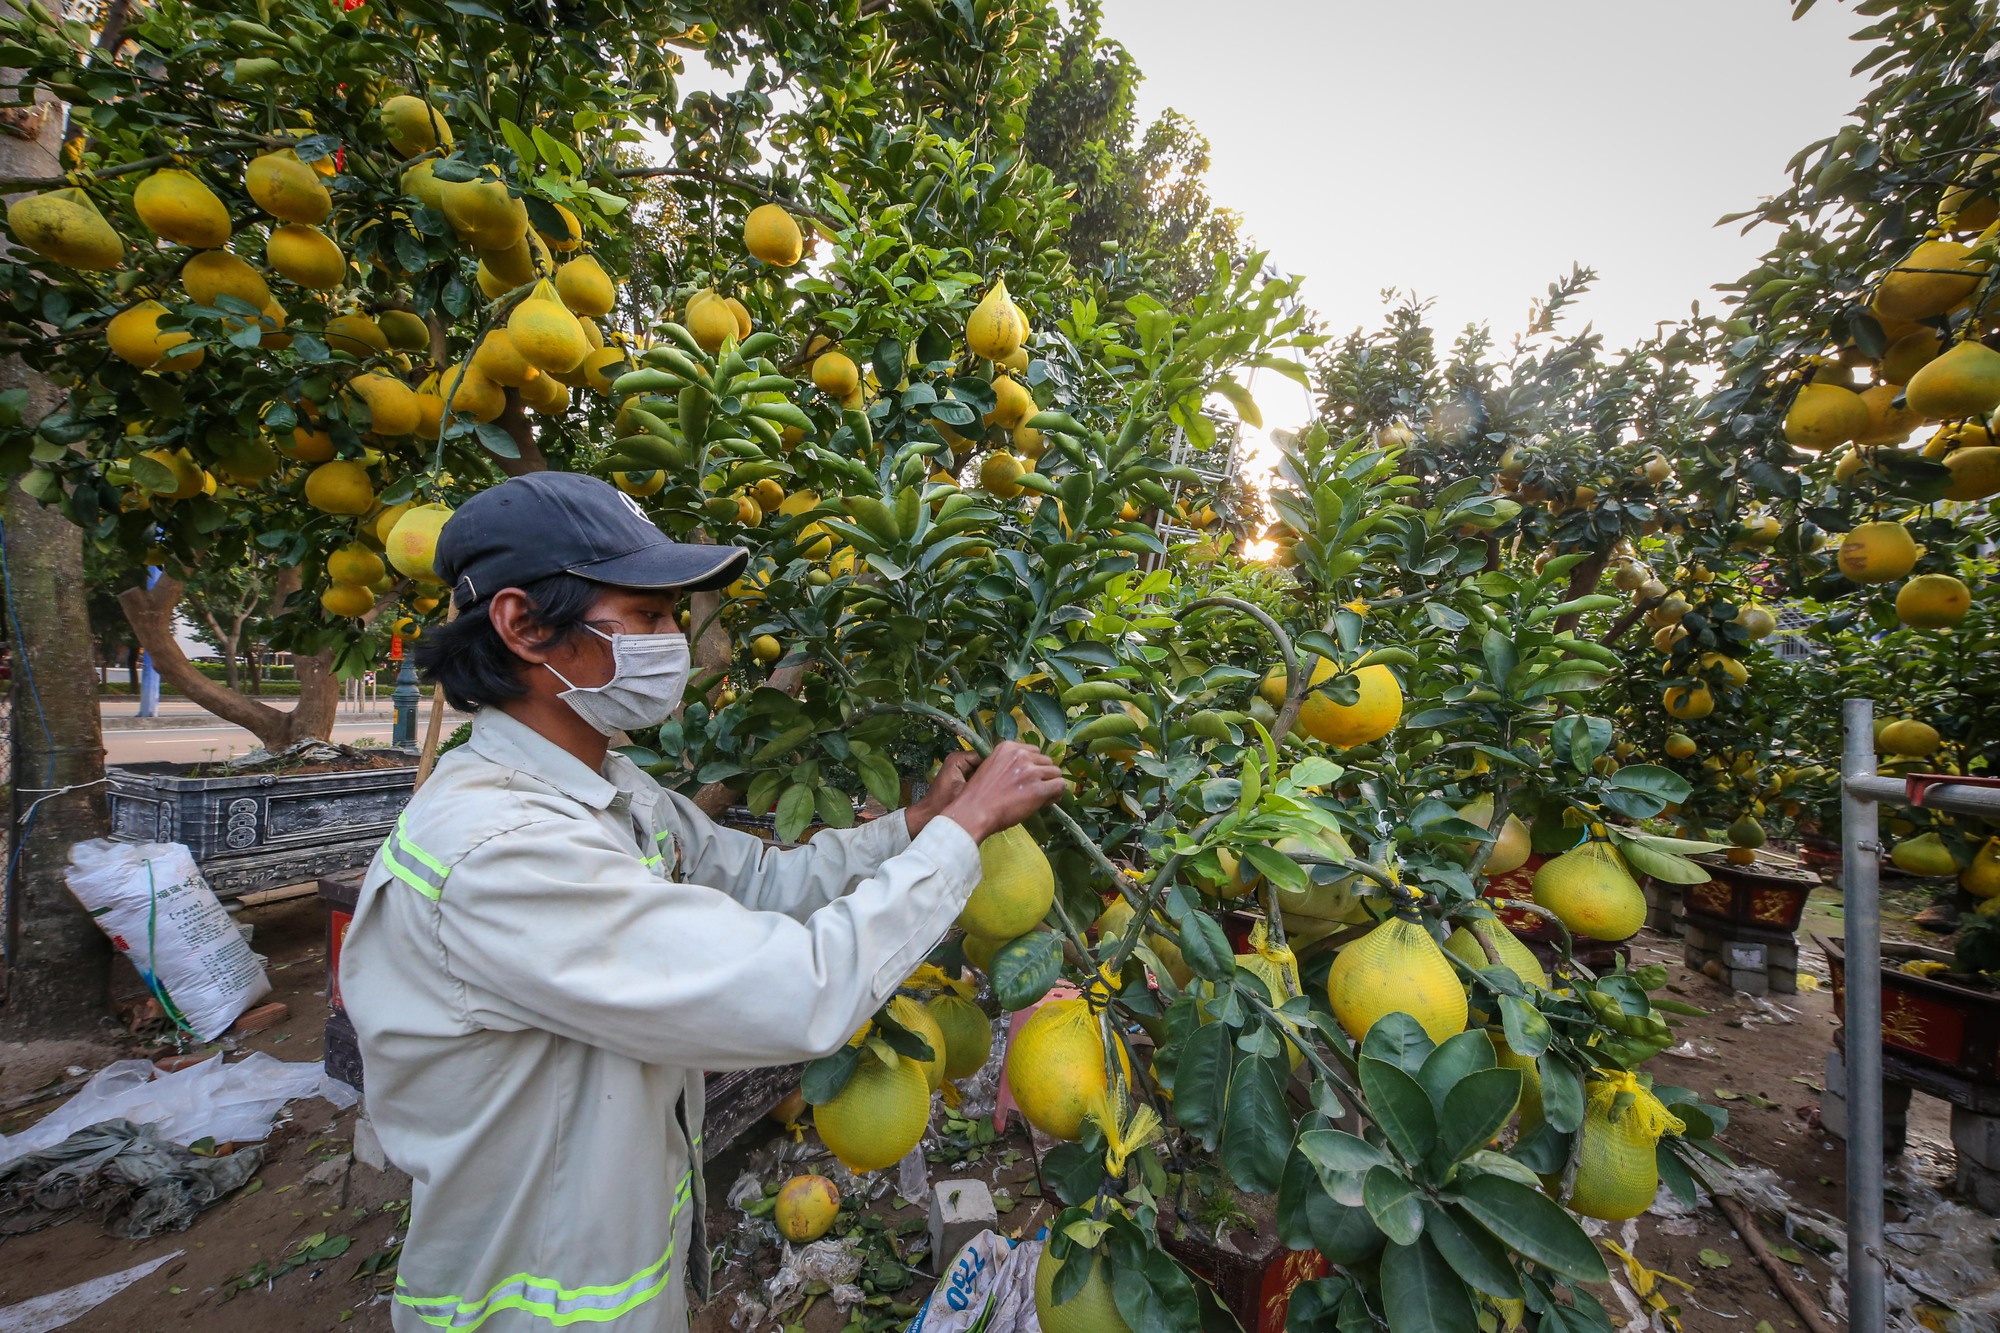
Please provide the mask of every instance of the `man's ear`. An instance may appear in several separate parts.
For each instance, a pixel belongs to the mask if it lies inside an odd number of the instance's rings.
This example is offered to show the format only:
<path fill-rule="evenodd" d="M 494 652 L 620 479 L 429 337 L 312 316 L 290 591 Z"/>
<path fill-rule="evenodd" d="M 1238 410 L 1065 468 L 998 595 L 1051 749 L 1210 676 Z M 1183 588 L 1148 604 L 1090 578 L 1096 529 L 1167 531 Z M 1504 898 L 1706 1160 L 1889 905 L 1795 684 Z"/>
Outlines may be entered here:
<path fill-rule="evenodd" d="M 505 588 L 489 599 L 488 610 L 489 621 L 503 644 L 518 658 L 531 663 L 540 663 L 548 660 L 549 653 L 542 645 L 543 635 L 527 595 L 519 588 Z"/>

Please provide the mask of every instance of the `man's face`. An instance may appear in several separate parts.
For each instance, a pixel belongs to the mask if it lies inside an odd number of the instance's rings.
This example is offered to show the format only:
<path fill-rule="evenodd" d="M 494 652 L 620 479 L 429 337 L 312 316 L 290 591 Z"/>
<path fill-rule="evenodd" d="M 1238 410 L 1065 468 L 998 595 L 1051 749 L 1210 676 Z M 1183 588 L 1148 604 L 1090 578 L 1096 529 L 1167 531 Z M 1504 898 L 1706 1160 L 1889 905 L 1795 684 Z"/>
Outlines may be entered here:
<path fill-rule="evenodd" d="M 586 623 L 599 633 L 579 635 L 549 652 L 546 661 L 579 687 L 593 687 L 610 681 L 614 665 L 612 644 L 598 635 L 681 633 L 677 619 L 678 593 L 606 588 L 586 616 Z"/>

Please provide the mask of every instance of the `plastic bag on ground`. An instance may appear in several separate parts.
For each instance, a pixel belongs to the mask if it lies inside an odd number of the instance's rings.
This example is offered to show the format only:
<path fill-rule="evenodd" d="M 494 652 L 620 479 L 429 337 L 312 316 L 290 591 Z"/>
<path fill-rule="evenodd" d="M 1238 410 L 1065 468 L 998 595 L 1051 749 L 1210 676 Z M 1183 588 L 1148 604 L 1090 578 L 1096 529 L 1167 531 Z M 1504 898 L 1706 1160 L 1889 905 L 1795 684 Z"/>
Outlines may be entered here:
<path fill-rule="evenodd" d="M 345 1084 L 327 1077 L 319 1064 L 283 1062 L 259 1051 L 227 1064 L 220 1056 L 172 1073 L 162 1073 L 146 1060 L 117 1061 L 98 1073 L 76 1096 L 33 1126 L 13 1136 L 0 1136 L 0 1166 L 24 1155 L 56 1147 L 76 1131 L 104 1121 L 121 1120 L 152 1127 L 161 1140 L 184 1145 L 209 1137 L 218 1143 L 262 1141 L 287 1102 L 317 1095 L 340 1109 L 354 1105 L 359 1096 Z"/>
<path fill-rule="evenodd" d="M 765 1293 L 769 1310 L 774 1314 L 790 1310 L 804 1299 L 808 1285 L 817 1282 L 826 1285 L 828 1298 L 841 1310 L 860 1304 L 866 1295 L 855 1282 L 865 1262 L 858 1241 L 850 1239 L 816 1241 L 796 1250 L 787 1245 L 781 1270 L 767 1282 Z"/>
<path fill-rule="evenodd" d="M 184 1254 L 185 1250 L 176 1250 L 137 1265 L 0 1309 L 0 1333 L 52 1333 L 95 1309 L 123 1290 Z"/>
<path fill-rule="evenodd" d="M 82 1216 L 94 1216 L 107 1234 L 128 1239 L 140 1239 L 191 1226 L 195 1216 L 247 1182 L 262 1162 L 262 1148 L 252 1147 L 224 1156 L 201 1157 L 159 1138 L 156 1128 L 113 1119 L 78 1131 L 51 1149 L 19 1158 L 0 1169 L 0 1235 L 26 1234 Z"/>
<path fill-rule="evenodd" d="M 208 885 L 185 845 L 166 843 L 130 843 L 98 838 L 73 845 L 66 877 L 67 886 L 136 969 L 167 1012 L 204 1042 L 222 1034 L 242 1013 L 272 990 L 263 965 Z"/>
<path fill-rule="evenodd" d="M 988 1229 L 974 1236 L 940 1272 L 940 1278 L 930 1297 L 904 1333 L 1037 1333 L 1040 1329 L 1034 1306 L 1034 1274 L 1044 1242 L 1037 1240 L 1015 1242 Z"/>

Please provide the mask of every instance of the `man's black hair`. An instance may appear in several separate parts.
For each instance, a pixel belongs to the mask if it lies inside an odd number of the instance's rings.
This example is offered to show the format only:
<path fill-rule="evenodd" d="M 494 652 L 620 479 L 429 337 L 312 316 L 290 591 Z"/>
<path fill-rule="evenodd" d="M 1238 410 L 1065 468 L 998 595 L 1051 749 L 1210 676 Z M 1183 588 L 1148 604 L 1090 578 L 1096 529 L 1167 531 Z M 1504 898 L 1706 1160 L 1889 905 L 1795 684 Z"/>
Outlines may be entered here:
<path fill-rule="evenodd" d="M 522 677 L 529 664 L 508 649 L 489 620 L 490 602 L 484 602 L 447 623 L 427 630 L 414 646 L 416 666 L 427 679 L 441 685 L 452 708 L 468 713 L 521 696 L 528 691 Z M 572 574 L 558 573 L 522 586 L 543 635 L 537 645 L 546 648 L 566 643 L 584 630 L 585 617 L 605 590 L 604 585 Z"/>

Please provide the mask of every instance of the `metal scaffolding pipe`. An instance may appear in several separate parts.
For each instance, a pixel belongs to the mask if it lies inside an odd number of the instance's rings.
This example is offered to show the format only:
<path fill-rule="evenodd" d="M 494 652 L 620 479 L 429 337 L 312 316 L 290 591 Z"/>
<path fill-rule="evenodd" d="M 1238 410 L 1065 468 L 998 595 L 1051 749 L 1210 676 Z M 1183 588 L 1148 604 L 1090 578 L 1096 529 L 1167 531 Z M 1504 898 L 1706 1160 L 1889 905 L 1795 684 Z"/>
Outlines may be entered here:
<path fill-rule="evenodd" d="M 1876 778 L 1872 700 L 1850 698 L 1843 703 L 1842 821 L 1845 970 L 1844 1046 L 1847 1110 L 1846 1188 L 1847 1192 L 1848 1327 L 1856 1331 L 1887 1328 L 1883 1264 L 1884 1154 L 1881 1012 L 1878 800 L 1905 801 L 1903 783 Z M 1940 788 L 1925 803 L 1941 807 L 1949 788 Z"/>
<path fill-rule="evenodd" d="M 1922 799 L 1923 808 L 1990 819 L 2000 818 L 2000 787 L 1955 783 L 1938 783 L 1927 788 Z M 1899 805 L 1909 805 L 1906 783 L 1899 777 L 1848 777 L 1845 784 L 1848 791 L 1869 801 Z"/>

